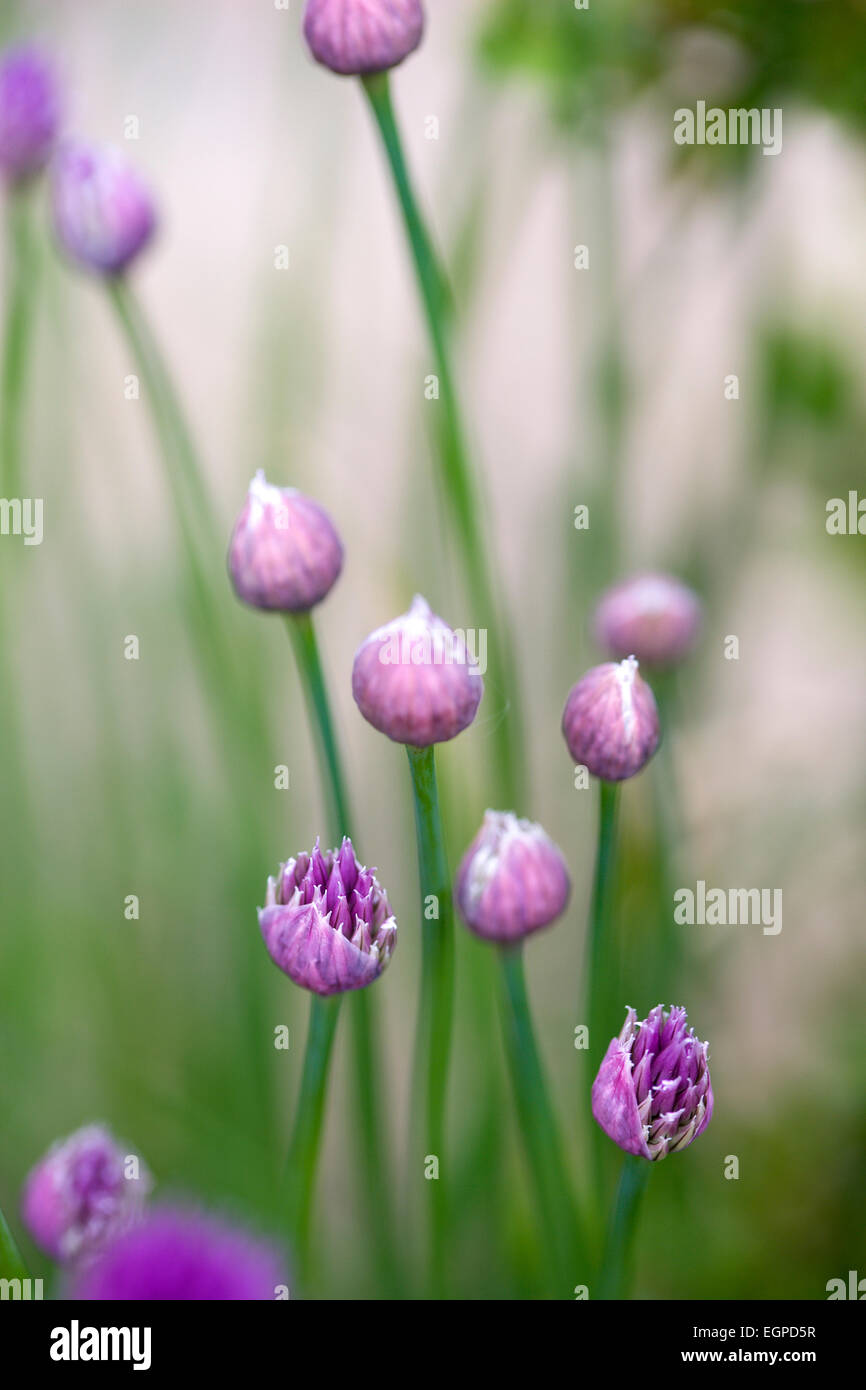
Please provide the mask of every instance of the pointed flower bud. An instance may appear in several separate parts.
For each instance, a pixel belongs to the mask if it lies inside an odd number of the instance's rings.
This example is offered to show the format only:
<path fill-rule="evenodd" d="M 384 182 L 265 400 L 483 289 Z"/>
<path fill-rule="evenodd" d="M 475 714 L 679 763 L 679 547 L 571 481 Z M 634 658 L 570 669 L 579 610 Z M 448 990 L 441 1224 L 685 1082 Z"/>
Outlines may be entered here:
<path fill-rule="evenodd" d="M 633 656 L 619 663 L 606 663 L 591 669 L 570 691 L 563 714 L 562 729 L 570 752 L 576 763 L 586 766 L 590 773 L 606 781 L 617 782 L 631 777 L 641 770 L 656 750 L 660 738 L 658 711 L 652 691 L 639 675 L 637 662 Z"/>
<path fill-rule="evenodd" d="M 480 937 L 499 942 L 514 942 L 554 921 L 565 909 L 570 893 L 570 880 L 563 855 L 540 825 L 516 817 L 513 813 L 487 810 L 480 830 L 461 861 L 456 883 L 457 902 L 467 926 Z"/>
<path fill-rule="evenodd" d="M 141 1224 L 121 1235 L 78 1278 L 71 1294 L 74 1298 L 89 1301 L 273 1301 L 288 1282 L 283 1258 L 275 1248 L 238 1227 L 195 1210 L 180 1208 L 153 1208 Z"/>
<path fill-rule="evenodd" d="M 635 1010 L 629 1007 L 622 1033 L 611 1042 L 592 1088 L 592 1113 L 600 1126 L 625 1152 L 658 1161 L 670 1153 L 686 1149 L 708 1126 L 713 1113 L 713 1095 L 708 1066 L 708 1044 L 699 1040 L 687 1025 L 686 1010 L 673 1006 L 668 1013 L 659 1004 L 644 1021 L 637 1021 Z"/>
<path fill-rule="evenodd" d="M 372 633 L 360 647 L 354 659 L 352 679 L 353 696 L 362 714 L 371 725 L 395 741 L 418 748 L 452 739 L 473 721 L 483 693 L 483 679 L 468 650 L 465 638 L 435 614 L 423 598 L 416 594 L 409 611 Z"/>
<path fill-rule="evenodd" d="M 155 208 L 150 193 L 137 173 L 117 149 L 67 141 L 60 149 L 52 164 L 51 183 L 54 223 L 60 244 L 73 261 L 86 268 L 104 274 L 120 274 L 150 242 L 156 226 Z"/>
<path fill-rule="evenodd" d="M 318 839 L 311 854 L 303 853 L 281 865 L 278 877 L 268 879 L 265 908 L 259 910 L 259 923 L 268 952 L 277 966 L 300 986 L 326 996 L 367 986 L 386 969 L 396 942 L 397 925 L 386 896 L 373 872 L 359 865 L 350 840 L 345 838 L 340 849 L 321 853 Z"/>
<path fill-rule="evenodd" d="M 420 43 L 424 26 L 424 16 L 420 0 L 308 0 L 304 18 L 304 34 L 315 60 L 341 75 L 369 74 L 392 68 L 404 60 Z"/>
<path fill-rule="evenodd" d="M 48 160 L 58 129 L 60 117 L 60 101 L 58 84 L 53 66 L 37 49 L 30 47 L 17 47 L 6 50 L 0 57 L 0 172 L 11 182 L 20 181 L 42 169 Z"/>
<path fill-rule="evenodd" d="M 658 667 L 670 666 L 682 660 L 692 648 L 697 637 L 701 619 L 701 604 L 695 592 L 670 575 L 649 573 L 636 576 L 608 590 L 597 605 L 594 624 L 597 640 L 613 657 L 622 658 L 634 653 L 639 662 Z"/>
<path fill-rule="evenodd" d="M 67 1262 L 90 1256 L 112 1238 L 139 1219 L 151 1185 L 150 1175 L 139 1158 L 135 1176 L 127 1176 L 127 1159 L 134 1156 L 114 1138 L 108 1129 L 100 1125 L 90 1125 L 57 1142 L 31 1171 L 26 1181 L 22 1201 L 22 1217 L 35 1242 L 56 1261 Z"/>
<path fill-rule="evenodd" d="M 341 573 L 344 549 L 330 517 L 316 502 L 292 488 L 282 488 L 269 484 L 260 469 L 250 484 L 247 500 L 235 526 L 229 550 L 229 570 L 236 593 L 246 603 L 263 609 L 287 612 L 307 612 L 327 595 Z"/>

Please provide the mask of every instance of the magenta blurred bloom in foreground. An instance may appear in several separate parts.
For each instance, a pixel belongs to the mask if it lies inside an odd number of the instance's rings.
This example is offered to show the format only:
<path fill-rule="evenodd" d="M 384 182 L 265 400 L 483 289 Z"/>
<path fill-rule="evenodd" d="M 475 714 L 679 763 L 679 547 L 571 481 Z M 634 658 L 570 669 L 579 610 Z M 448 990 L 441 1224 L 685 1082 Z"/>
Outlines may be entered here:
<path fill-rule="evenodd" d="M 453 631 L 443 619 L 434 614 L 425 600 L 416 594 L 409 611 L 372 633 L 357 651 L 351 680 L 354 698 L 365 720 L 394 741 L 417 747 L 424 747 L 453 738 L 473 722 L 483 693 L 483 679 L 463 633 Z"/>
<path fill-rule="evenodd" d="M 107 275 L 123 272 L 150 241 L 156 226 L 155 208 L 149 190 L 121 152 L 113 148 L 69 141 L 63 144 L 51 164 L 51 187 L 55 228 L 60 244 L 73 261 L 91 270 Z"/>
<path fill-rule="evenodd" d="M 303 853 L 281 865 L 278 877 L 268 879 L 265 908 L 259 910 L 259 925 L 268 951 L 275 964 L 296 983 L 324 997 L 369 985 L 385 970 L 396 943 L 397 926 L 385 893 L 373 872 L 359 865 L 350 840 L 345 838 L 340 849 L 321 852 L 318 839 L 311 854 Z"/>
<path fill-rule="evenodd" d="M 112 1238 L 138 1220 L 151 1185 L 150 1175 L 141 1160 L 117 1142 L 108 1129 L 100 1125 L 90 1125 L 57 1142 L 27 1176 L 22 1201 L 22 1217 L 35 1242 L 51 1257 L 63 1263 L 90 1256 Z"/>
<path fill-rule="evenodd" d="M 617 782 L 631 777 L 641 770 L 657 749 L 660 735 L 658 712 L 652 691 L 640 676 L 636 659 L 631 656 L 619 663 L 606 663 L 591 669 L 570 691 L 563 714 L 562 729 L 570 752 L 576 763 L 587 767 L 590 773 L 606 781 Z"/>
<path fill-rule="evenodd" d="M 460 911 L 468 927 L 480 937 L 499 942 L 515 942 L 532 932 L 553 922 L 565 910 L 570 892 L 570 880 L 563 855 L 540 825 L 516 817 L 513 813 L 487 810 L 481 828 L 462 860 L 456 882 L 456 894 Z"/>
<path fill-rule="evenodd" d="M 274 1247 L 223 1221 L 190 1209 L 153 1207 L 140 1224 L 118 1237 L 78 1278 L 71 1292 L 75 1298 L 92 1301 L 265 1301 L 287 1296 L 287 1276 L 282 1257 Z"/>
<path fill-rule="evenodd" d="M 608 590 L 599 601 L 595 616 L 595 631 L 598 642 L 614 657 L 623 658 L 632 654 L 643 664 L 661 667 L 676 664 L 689 653 L 697 637 L 701 619 L 701 604 L 695 593 L 686 585 L 670 575 L 646 573 L 636 576 Z"/>
<path fill-rule="evenodd" d="M 713 1096 L 708 1066 L 708 1044 L 699 1040 L 687 1025 L 687 1014 L 684 1008 L 672 1007 L 668 1013 L 659 1004 L 644 1021 L 638 1021 L 634 1010 L 630 1007 L 621 1034 L 611 1042 L 592 1088 L 592 1112 L 600 1127 L 627 1153 L 656 1161 L 688 1147 L 708 1126 L 713 1113 Z"/>
<path fill-rule="evenodd" d="M 33 47 L 15 47 L 0 54 L 0 172 L 12 182 L 22 180 L 42 169 L 48 160 L 57 134 L 60 118 L 59 86 L 53 66 L 45 56 Z"/>
<path fill-rule="evenodd" d="M 389 69 L 403 61 L 420 43 L 424 26 L 424 15 L 420 0 L 308 0 L 304 18 L 304 35 L 315 60 L 341 75 L 369 74 Z"/>
<path fill-rule="evenodd" d="M 229 570 L 236 593 L 244 602 L 262 609 L 297 613 L 309 611 L 327 595 L 341 573 L 343 561 L 343 547 L 335 528 L 326 512 L 314 501 L 292 488 L 281 488 L 268 483 L 263 471 L 259 470 L 250 485 L 246 502 L 234 528 L 229 551 Z"/>

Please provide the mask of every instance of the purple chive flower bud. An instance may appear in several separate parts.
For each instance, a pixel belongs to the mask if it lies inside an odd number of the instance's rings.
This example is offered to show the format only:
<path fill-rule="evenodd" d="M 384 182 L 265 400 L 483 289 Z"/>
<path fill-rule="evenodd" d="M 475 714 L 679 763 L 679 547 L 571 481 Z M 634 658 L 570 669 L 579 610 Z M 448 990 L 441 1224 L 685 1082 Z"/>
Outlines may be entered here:
<path fill-rule="evenodd" d="M 701 603 L 692 590 L 675 578 L 662 574 L 640 574 L 610 589 L 602 597 L 596 609 L 595 628 L 597 640 L 613 657 L 623 658 L 633 653 L 640 662 L 660 667 L 676 664 L 690 651 L 697 637 L 701 618 Z"/>
<path fill-rule="evenodd" d="M 371 725 L 397 742 L 421 748 L 453 738 L 473 721 L 483 693 L 483 679 L 468 650 L 465 638 L 432 612 L 426 601 L 416 594 L 409 611 L 370 634 L 355 656 L 352 677 L 353 696 L 362 714 Z"/>
<path fill-rule="evenodd" d="M 586 766 L 590 773 L 604 780 L 614 782 L 630 778 L 641 770 L 656 750 L 659 742 L 659 717 L 653 693 L 640 676 L 636 659 L 631 657 L 619 663 L 607 663 L 592 668 L 570 691 L 563 714 L 562 729 L 570 752 L 576 763 Z"/>
<path fill-rule="evenodd" d="M 137 173 L 117 149 L 67 141 L 58 151 L 51 168 L 51 187 L 55 229 L 60 243 L 72 260 L 88 269 L 104 274 L 117 274 L 123 271 L 150 241 L 156 225 L 155 209 L 150 193 Z"/>
<path fill-rule="evenodd" d="M 696 1037 L 683 1008 L 673 1007 L 667 1013 L 660 1004 L 640 1023 L 630 1007 L 621 1034 L 611 1042 L 592 1088 L 592 1112 L 599 1125 L 625 1152 L 658 1161 L 670 1153 L 687 1148 L 708 1126 L 713 1113 L 713 1095 L 708 1066 L 708 1045 Z"/>
<path fill-rule="evenodd" d="M 250 485 L 246 502 L 233 531 L 229 553 L 229 570 L 236 593 L 246 603 L 263 609 L 287 612 L 307 612 L 327 595 L 341 573 L 343 559 L 342 543 L 327 513 L 314 501 L 292 488 L 282 488 L 268 484 L 263 471 L 259 470 Z"/>
<path fill-rule="evenodd" d="M 275 964 L 296 983 L 323 996 L 365 987 L 378 977 L 387 966 L 396 943 L 397 926 L 387 898 L 373 871 L 359 865 L 349 838 L 344 838 L 341 849 L 321 853 L 318 839 L 311 854 L 303 853 L 281 865 L 278 877 L 268 879 L 265 908 L 259 911 L 260 928 L 268 951 Z"/>
<path fill-rule="evenodd" d="M 64 1263 L 92 1255 L 109 1240 L 139 1219 L 152 1182 L 142 1160 L 137 1160 L 137 1176 L 127 1176 L 127 1159 L 134 1157 L 101 1125 L 90 1125 L 55 1144 L 27 1176 L 22 1201 L 22 1217 L 35 1242 L 54 1259 Z"/>
<path fill-rule="evenodd" d="M 46 58 L 35 48 L 21 47 L 6 50 L 0 57 L 0 172 L 11 182 L 22 180 L 42 169 L 50 155 L 60 121 L 60 97 L 55 71 Z"/>
<path fill-rule="evenodd" d="M 315 60 L 341 75 L 369 74 L 392 68 L 404 60 L 420 43 L 424 26 L 424 16 L 420 0 L 308 0 L 304 18 L 304 34 Z"/>
<path fill-rule="evenodd" d="M 462 860 L 456 882 L 456 895 L 461 914 L 469 928 L 482 938 L 502 942 L 515 942 L 532 932 L 553 922 L 565 909 L 570 893 L 570 880 L 563 855 L 541 826 L 507 812 L 487 810 L 482 826 Z"/>
<path fill-rule="evenodd" d="M 175 1208 L 153 1208 L 141 1223 L 112 1242 L 94 1263 L 84 1270 L 71 1291 L 75 1298 L 91 1301 L 263 1301 L 275 1299 L 288 1284 L 283 1260 L 277 1250 L 241 1229 L 194 1210 Z"/>

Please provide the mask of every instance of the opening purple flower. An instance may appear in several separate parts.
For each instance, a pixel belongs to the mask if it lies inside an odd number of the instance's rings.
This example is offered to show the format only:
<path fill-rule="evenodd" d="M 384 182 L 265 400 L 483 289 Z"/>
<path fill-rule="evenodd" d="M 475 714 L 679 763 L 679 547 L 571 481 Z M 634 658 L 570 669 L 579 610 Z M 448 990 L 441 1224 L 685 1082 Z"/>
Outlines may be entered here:
<path fill-rule="evenodd" d="M 244 602 L 262 609 L 296 613 L 309 611 L 329 593 L 341 572 L 343 560 L 343 547 L 331 519 L 318 503 L 292 488 L 282 488 L 268 483 L 263 471 L 259 470 L 250 484 L 247 499 L 233 531 L 229 553 L 229 570 L 236 593 Z"/>
<path fill-rule="evenodd" d="M 55 1143 L 27 1177 L 22 1200 L 22 1217 L 35 1242 L 54 1259 L 65 1263 L 89 1255 L 139 1218 L 151 1184 L 150 1174 L 139 1158 L 118 1142 L 106 1127 L 92 1124 Z"/>
<path fill-rule="evenodd" d="M 117 1238 L 77 1280 L 71 1293 L 78 1299 L 93 1301 L 262 1301 L 278 1299 L 288 1287 L 284 1262 L 277 1249 L 249 1235 L 246 1231 L 196 1211 L 174 1208 L 152 1209 L 141 1224 Z"/>
<path fill-rule="evenodd" d="M 708 1044 L 699 1040 L 687 1025 L 686 1009 L 673 1006 L 668 1013 L 659 1004 L 644 1021 L 637 1021 L 635 1010 L 629 1007 L 622 1033 L 611 1042 L 592 1088 L 592 1109 L 594 1117 L 610 1138 L 628 1153 L 656 1161 L 688 1147 L 708 1126 L 713 1113 L 713 1096 L 708 1065 Z"/>
<path fill-rule="evenodd" d="M 321 852 L 318 839 L 310 854 L 303 853 L 281 865 L 279 875 L 268 879 L 265 908 L 259 910 L 259 923 L 268 952 L 277 966 L 299 985 L 325 996 L 365 987 L 384 972 L 396 943 L 397 926 L 386 895 L 372 871 L 358 864 L 350 839 L 345 838 L 340 849 Z"/>
<path fill-rule="evenodd" d="M 569 750 L 576 763 L 586 766 L 591 774 L 609 782 L 618 782 L 636 775 L 645 765 L 657 749 L 660 736 L 659 716 L 653 692 L 640 676 L 636 659 L 632 656 L 618 663 L 605 663 L 591 669 L 571 688 L 563 714 L 562 728 Z"/>

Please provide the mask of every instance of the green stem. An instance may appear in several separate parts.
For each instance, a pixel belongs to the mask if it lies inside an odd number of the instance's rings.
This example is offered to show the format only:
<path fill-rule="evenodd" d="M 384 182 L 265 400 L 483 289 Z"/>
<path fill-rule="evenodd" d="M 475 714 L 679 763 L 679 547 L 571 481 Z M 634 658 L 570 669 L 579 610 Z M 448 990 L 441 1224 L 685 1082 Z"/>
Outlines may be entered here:
<path fill-rule="evenodd" d="M 619 791 L 619 784 L 600 781 L 599 830 L 590 912 L 586 990 L 590 1070 L 594 1076 L 609 1040 L 605 1038 L 605 1028 L 609 1020 L 609 1010 L 616 997 L 615 982 L 612 978 L 613 962 L 610 938 L 610 926 L 613 892 L 613 875 Z"/>
<path fill-rule="evenodd" d="M 631 1269 L 631 1259 L 641 1199 L 648 1180 L 651 1163 L 646 1158 L 626 1154 L 624 1161 L 607 1239 L 599 1284 L 599 1300 L 620 1300 L 627 1295 Z"/>
<path fill-rule="evenodd" d="M 362 1184 L 367 1207 L 369 1233 L 377 1251 L 380 1268 L 388 1288 L 396 1288 L 395 1257 L 392 1241 L 391 1190 L 388 1159 L 384 1142 L 384 1124 L 380 1082 L 379 1051 L 376 1011 L 366 989 L 354 992 L 348 1004 L 354 1044 L 352 1051 L 356 1069 L 355 1098 L 363 1153 Z M 286 614 L 286 624 L 295 655 L 316 740 L 329 809 L 330 839 L 336 847 L 345 835 L 352 836 L 349 805 L 314 625 L 310 614 Z"/>
<path fill-rule="evenodd" d="M 413 1152 L 412 1164 L 434 1157 L 438 1160 L 438 1176 L 429 1178 L 430 1196 L 430 1273 L 433 1296 L 440 1297 L 444 1285 L 445 1235 L 447 1213 L 446 1188 L 443 1184 L 446 1098 L 451 1039 L 454 979 L 454 941 L 452 896 L 437 789 L 433 746 L 425 748 L 407 747 L 413 787 L 422 919 L 422 972 L 414 1067 L 415 1093 L 423 1097 L 422 1112 L 421 1152 Z"/>
<path fill-rule="evenodd" d="M 439 384 L 439 459 L 443 488 L 454 517 L 459 539 L 459 552 L 470 591 L 483 622 L 492 625 L 497 638 L 491 644 L 489 660 L 489 685 L 505 715 L 495 718 L 493 728 L 496 738 L 496 772 L 502 804 L 518 804 L 524 775 L 519 735 L 518 689 L 513 651 L 513 640 L 495 597 L 502 589 L 493 579 L 482 530 L 479 524 L 478 490 L 469 459 L 452 367 L 450 337 L 451 302 L 445 279 L 412 186 L 391 99 L 388 73 L 382 72 L 361 79 L 382 139 L 400 205 L 434 357 Z"/>
<path fill-rule="evenodd" d="M 2 376 L 0 380 L 0 459 L 4 496 L 10 499 L 20 497 L 23 484 L 21 458 L 21 424 L 32 312 L 33 275 L 35 264 L 28 194 L 24 191 L 9 191 L 6 202 L 7 276 L 6 297 L 7 303 L 3 334 Z"/>
<path fill-rule="evenodd" d="M 25 1279 L 29 1277 L 29 1273 L 22 1257 L 18 1249 L 2 1210 L 0 1208 L 0 1278 L 7 1279 Z"/>
<path fill-rule="evenodd" d="M 296 1109 L 296 1118 L 288 1153 L 285 1178 L 285 1198 L 288 1228 L 294 1242 L 294 1252 L 303 1275 L 309 1264 L 309 1230 L 316 1169 L 320 1145 L 328 1074 L 342 996 L 337 995 L 330 998 L 314 996 L 311 1003 L 308 1033 L 301 1086 Z"/>
<path fill-rule="evenodd" d="M 583 1249 L 575 1217 L 574 1199 L 562 1153 L 561 1142 L 533 1029 L 525 980 L 522 945 L 501 948 L 502 981 L 501 1008 L 505 1047 L 526 1154 L 534 1185 L 548 1255 L 553 1271 L 557 1297 L 570 1299 L 575 1282 L 582 1282 Z"/>

